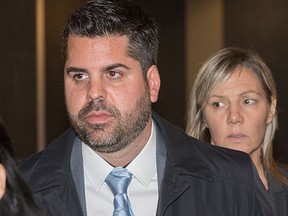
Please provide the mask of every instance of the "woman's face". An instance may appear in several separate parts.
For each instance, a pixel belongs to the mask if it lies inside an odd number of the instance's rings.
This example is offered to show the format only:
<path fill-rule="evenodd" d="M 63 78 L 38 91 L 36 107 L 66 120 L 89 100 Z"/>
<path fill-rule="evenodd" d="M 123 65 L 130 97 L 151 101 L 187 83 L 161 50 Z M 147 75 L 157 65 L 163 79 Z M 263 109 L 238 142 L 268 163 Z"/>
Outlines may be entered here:
<path fill-rule="evenodd" d="M 0 162 L 0 201 L 4 195 L 6 187 L 6 172 L 4 167 Z"/>
<path fill-rule="evenodd" d="M 211 135 L 211 143 L 220 146 L 232 149 L 243 151 L 247 153 L 252 157 L 260 157 L 261 147 L 264 137 L 267 125 L 272 121 L 275 113 L 276 103 L 276 99 L 272 96 L 272 104 L 269 104 L 262 86 L 257 76 L 249 69 L 244 68 L 240 69 L 238 67 L 231 75 L 228 80 L 218 86 L 212 93 L 205 105 L 203 113 L 206 126 L 209 130 Z"/>

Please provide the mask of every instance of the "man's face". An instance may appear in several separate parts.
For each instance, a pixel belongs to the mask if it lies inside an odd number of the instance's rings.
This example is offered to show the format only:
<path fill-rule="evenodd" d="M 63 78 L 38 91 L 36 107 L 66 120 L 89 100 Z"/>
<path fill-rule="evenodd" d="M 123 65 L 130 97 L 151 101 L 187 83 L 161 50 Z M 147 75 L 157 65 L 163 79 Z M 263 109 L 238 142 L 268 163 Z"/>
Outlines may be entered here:
<path fill-rule="evenodd" d="M 94 151 L 107 153 L 119 151 L 132 142 L 142 133 L 150 119 L 151 113 L 151 102 L 156 102 L 158 95 L 159 85 L 155 87 L 155 82 L 160 84 L 159 74 L 156 66 L 152 66 L 148 69 L 147 78 L 148 82 L 145 82 L 140 63 L 128 55 L 128 38 L 125 36 L 111 36 L 90 38 L 86 37 L 69 36 L 68 40 L 67 55 L 67 59 L 64 70 L 65 92 L 67 110 L 73 127 L 83 142 L 90 146 Z"/>

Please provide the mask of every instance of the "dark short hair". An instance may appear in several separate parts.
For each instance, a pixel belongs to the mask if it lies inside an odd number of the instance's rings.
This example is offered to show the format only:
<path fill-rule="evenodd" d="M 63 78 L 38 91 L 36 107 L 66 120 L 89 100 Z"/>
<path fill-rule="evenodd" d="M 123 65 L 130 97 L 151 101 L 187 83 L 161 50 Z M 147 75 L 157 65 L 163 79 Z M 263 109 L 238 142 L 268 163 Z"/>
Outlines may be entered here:
<path fill-rule="evenodd" d="M 113 36 L 127 36 L 129 40 L 129 46 L 128 53 L 131 57 L 140 62 L 143 71 L 146 72 L 149 67 L 154 64 L 157 64 L 158 48 L 159 41 L 158 40 L 158 28 L 154 20 L 150 17 L 138 6 L 127 0 L 88 0 L 84 5 L 76 10 L 69 18 L 63 32 L 62 53 L 64 62 L 66 61 L 67 55 L 67 41 L 69 35 L 84 37 L 100 37 L 112 35 Z"/>

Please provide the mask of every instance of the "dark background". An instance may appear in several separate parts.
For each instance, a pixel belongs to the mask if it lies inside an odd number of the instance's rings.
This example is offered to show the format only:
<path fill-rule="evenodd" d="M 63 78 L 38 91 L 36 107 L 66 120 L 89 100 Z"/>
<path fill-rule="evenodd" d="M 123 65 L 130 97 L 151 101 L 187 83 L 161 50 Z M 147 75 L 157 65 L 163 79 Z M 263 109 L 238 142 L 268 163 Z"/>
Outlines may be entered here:
<path fill-rule="evenodd" d="M 37 151 L 36 136 L 37 132 L 36 119 L 36 76 L 35 61 L 36 57 L 35 50 L 35 1 L 19 0 L 9 0 L 2 3 L 0 9 L 0 24 L 1 28 L 0 41 L 0 115 L 5 123 L 13 140 L 18 158 L 22 158 Z M 223 0 L 223 30 L 223 46 L 238 46 L 256 49 L 271 69 L 278 85 L 279 123 L 280 127 L 277 133 L 274 146 L 275 158 L 284 162 L 288 162 L 288 138 L 285 134 L 287 127 L 288 118 L 285 114 L 288 110 L 288 99 L 284 96 L 287 92 L 288 80 L 287 70 L 288 66 L 287 56 L 288 48 L 287 40 L 288 36 L 288 0 Z M 184 129 L 186 120 L 186 88 L 187 82 L 185 73 L 194 73 L 198 71 L 187 71 L 185 56 L 188 41 L 185 36 L 186 29 L 185 25 L 187 12 L 184 8 L 188 1 L 193 4 L 193 0 L 134 0 L 156 19 L 160 26 L 159 68 L 162 82 L 159 101 L 154 105 L 154 109 L 167 119 Z M 63 132 L 69 125 L 64 105 L 63 72 L 61 53 L 61 36 L 63 26 L 68 15 L 77 7 L 82 4 L 85 0 L 46 0 L 45 16 L 46 22 L 45 30 L 46 34 L 46 96 L 45 100 L 46 114 L 46 143 L 50 142 Z M 209 3 L 209 0 L 202 0 Z"/>

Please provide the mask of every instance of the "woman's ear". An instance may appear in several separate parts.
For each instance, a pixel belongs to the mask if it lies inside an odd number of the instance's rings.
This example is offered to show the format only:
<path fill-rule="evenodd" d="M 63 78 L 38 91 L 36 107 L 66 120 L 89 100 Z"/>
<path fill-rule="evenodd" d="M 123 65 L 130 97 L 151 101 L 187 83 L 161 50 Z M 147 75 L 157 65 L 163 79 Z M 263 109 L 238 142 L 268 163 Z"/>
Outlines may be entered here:
<path fill-rule="evenodd" d="M 274 95 L 273 97 L 272 95 L 271 100 L 270 108 L 267 120 L 267 124 L 271 123 L 276 113 L 277 101 L 277 99 Z"/>
<path fill-rule="evenodd" d="M 152 103 L 154 103 L 158 100 L 158 96 L 160 88 L 160 86 L 161 80 L 160 82 L 160 77 L 157 66 L 155 65 L 153 65 L 148 69 L 146 77 L 147 79 L 148 85 L 150 92 L 150 99 Z"/>
<path fill-rule="evenodd" d="M 0 166 L 0 201 L 4 195 L 6 187 L 6 171 L 3 165 L 1 163 Z"/>
<path fill-rule="evenodd" d="M 208 128 L 206 120 L 203 118 L 202 121 L 204 128 Z"/>

